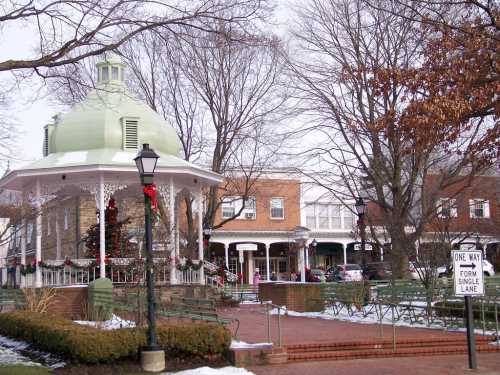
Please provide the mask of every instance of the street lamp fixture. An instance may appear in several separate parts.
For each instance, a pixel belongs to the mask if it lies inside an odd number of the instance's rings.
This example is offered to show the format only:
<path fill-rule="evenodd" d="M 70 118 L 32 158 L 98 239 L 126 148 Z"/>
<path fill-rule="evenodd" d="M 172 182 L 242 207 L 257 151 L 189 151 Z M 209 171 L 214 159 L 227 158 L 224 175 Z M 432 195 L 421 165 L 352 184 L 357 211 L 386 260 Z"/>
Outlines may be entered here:
<path fill-rule="evenodd" d="M 476 246 L 476 250 L 482 250 L 482 245 L 480 241 L 480 233 L 476 232 L 475 234 Z"/>
<path fill-rule="evenodd" d="M 356 200 L 355 206 L 358 216 L 363 215 L 365 214 L 367 210 L 367 206 L 362 197 L 358 197 Z"/>
<path fill-rule="evenodd" d="M 312 249 L 312 254 L 314 263 L 314 267 L 317 267 L 317 262 L 316 251 L 318 243 L 315 238 L 313 240 L 310 245 L 311 245 Z"/>
<path fill-rule="evenodd" d="M 141 182 L 144 187 L 145 211 L 145 234 L 146 256 L 146 272 L 147 294 L 148 307 L 147 318 L 148 322 L 147 341 L 147 345 L 141 349 L 141 364 L 144 371 L 153 372 L 163 371 L 165 367 L 165 353 L 159 346 L 157 342 L 156 329 L 156 306 L 154 292 L 153 258 L 152 249 L 152 198 L 155 199 L 156 190 L 153 184 L 154 173 L 159 156 L 153 150 L 149 148 L 149 144 L 144 144 L 142 150 L 140 150 L 134 160 L 140 175 Z"/>
<path fill-rule="evenodd" d="M 149 185 L 153 184 L 154 173 L 159 156 L 155 152 L 154 150 L 149 147 L 149 144 L 143 144 L 143 149 L 139 151 L 137 155 L 134 159 L 135 162 L 140 175 L 142 185 Z"/>

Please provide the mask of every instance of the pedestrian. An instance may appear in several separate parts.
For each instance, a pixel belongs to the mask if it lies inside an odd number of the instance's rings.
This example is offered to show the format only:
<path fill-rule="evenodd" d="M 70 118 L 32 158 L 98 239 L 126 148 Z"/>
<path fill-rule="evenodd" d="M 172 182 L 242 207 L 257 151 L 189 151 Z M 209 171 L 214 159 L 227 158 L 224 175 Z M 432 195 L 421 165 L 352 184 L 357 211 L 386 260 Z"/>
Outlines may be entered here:
<path fill-rule="evenodd" d="M 277 276 L 275 272 L 272 272 L 270 280 L 273 281 L 277 281 Z"/>
<path fill-rule="evenodd" d="M 260 281 L 260 277 L 259 268 L 256 268 L 255 271 L 253 279 L 253 283 L 254 285 L 258 285 Z"/>

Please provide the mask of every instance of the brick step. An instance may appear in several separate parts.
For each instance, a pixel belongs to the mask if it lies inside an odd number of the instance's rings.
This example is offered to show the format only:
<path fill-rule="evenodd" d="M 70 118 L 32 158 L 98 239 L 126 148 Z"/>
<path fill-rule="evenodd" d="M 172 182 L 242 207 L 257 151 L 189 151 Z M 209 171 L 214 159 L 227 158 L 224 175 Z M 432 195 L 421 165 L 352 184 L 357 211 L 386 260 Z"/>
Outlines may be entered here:
<path fill-rule="evenodd" d="M 370 340 L 326 343 L 288 345 L 286 347 L 288 353 L 316 352 L 327 351 L 344 350 L 377 349 L 392 348 L 392 339 L 388 338 L 389 339 Z M 396 342 L 397 347 L 427 347 L 457 345 L 462 345 L 466 343 L 466 338 L 464 337 L 429 338 L 399 339 Z M 486 336 L 477 336 L 476 341 L 478 344 L 493 341 L 493 338 Z"/>
<path fill-rule="evenodd" d="M 330 360 L 344 360 L 370 358 L 408 357 L 417 356 L 427 356 L 453 354 L 467 354 L 467 345 L 461 345 L 459 346 L 424 347 L 397 348 L 395 352 L 391 349 L 351 350 L 343 351 L 343 350 L 316 352 L 292 353 L 288 353 L 288 362 L 294 362 Z M 481 353 L 494 352 L 500 352 L 500 348 L 496 346 L 484 344 L 476 345 L 476 351 Z"/>

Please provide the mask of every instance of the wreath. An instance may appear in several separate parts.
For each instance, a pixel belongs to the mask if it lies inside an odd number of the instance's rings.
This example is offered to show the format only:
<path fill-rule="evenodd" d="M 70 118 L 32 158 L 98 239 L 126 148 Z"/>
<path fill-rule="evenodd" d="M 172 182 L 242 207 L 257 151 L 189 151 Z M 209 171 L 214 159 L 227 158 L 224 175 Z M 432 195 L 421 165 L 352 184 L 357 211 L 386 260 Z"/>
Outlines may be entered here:
<path fill-rule="evenodd" d="M 196 265 L 189 257 L 185 262 L 184 264 L 177 263 L 176 268 L 180 271 L 186 271 L 190 269 L 196 271 L 200 270 L 201 268 L 204 264 L 203 260 L 200 260 Z"/>

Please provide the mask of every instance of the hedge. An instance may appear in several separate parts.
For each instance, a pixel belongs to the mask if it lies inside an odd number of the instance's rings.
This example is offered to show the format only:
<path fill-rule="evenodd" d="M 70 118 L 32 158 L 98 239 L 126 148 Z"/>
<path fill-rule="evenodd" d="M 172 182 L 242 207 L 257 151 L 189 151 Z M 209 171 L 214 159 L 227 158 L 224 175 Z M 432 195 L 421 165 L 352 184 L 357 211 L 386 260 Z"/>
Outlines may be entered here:
<path fill-rule="evenodd" d="M 146 328 L 125 328 L 107 331 L 74 323 L 69 320 L 44 314 L 21 311 L 0 314 L 0 334 L 22 340 L 33 344 L 40 349 L 63 357 L 73 361 L 85 363 L 110 362 L 118 359 L 137 356 L 140 347 L 146 344 Z M 166 352 L 169 356 L 182 357 L 218 357 L 224 355 L 228 349 L 231 341 L 231 336 L 229 331 L 221 325 L 205 323 L 207 324 L 177 325 L 157 325 L 158 343 Z"/>

